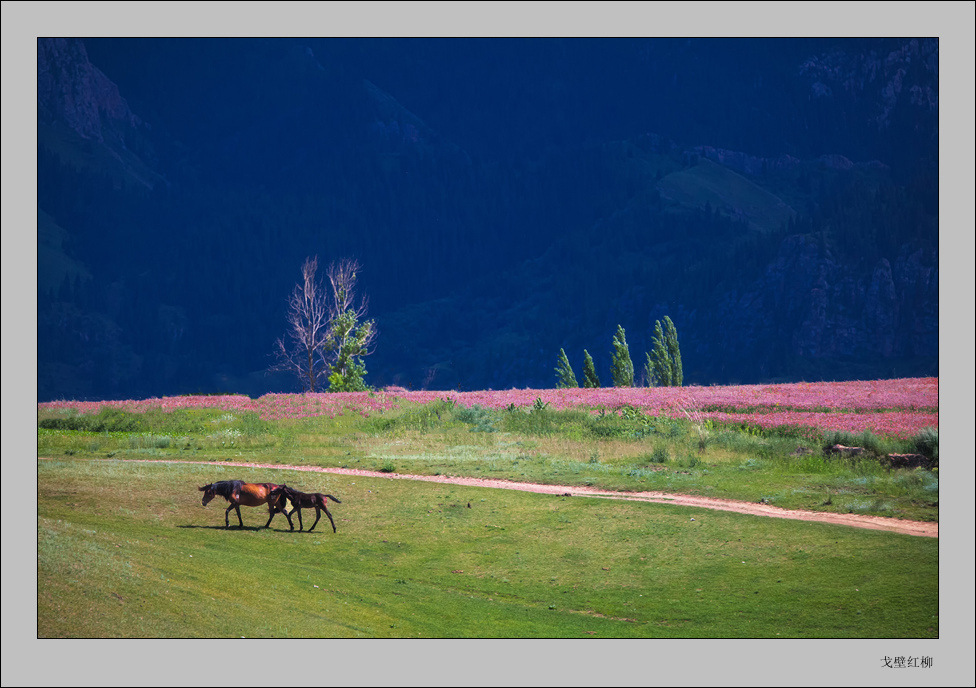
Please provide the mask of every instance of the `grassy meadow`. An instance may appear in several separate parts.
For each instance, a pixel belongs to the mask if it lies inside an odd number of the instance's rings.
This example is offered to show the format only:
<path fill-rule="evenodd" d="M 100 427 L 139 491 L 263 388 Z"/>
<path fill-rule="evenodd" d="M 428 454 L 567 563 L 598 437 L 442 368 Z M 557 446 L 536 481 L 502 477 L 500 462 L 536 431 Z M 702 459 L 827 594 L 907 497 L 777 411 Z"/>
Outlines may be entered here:
<path fill-rule="evenodd" d="M 789 509 L 803 509 L 938 521 L 938 470 L 889 470 L 882 459 L 889 453 L 924 452 L 937 458 L 938 430 L 926 430 L 904 437 L 801 428 L 764 428 L 748 424 L 714 423 L 707 418 L 648 415 L 630 405 L 613 412 L 580 408 L 554 408 L 541 400 L 519 407 L 491 408 L 477 404 L 465 406 L 448 399 L 382 405 L 361 394 L 357 405 L 326 415 L 266 419 L 253 410 L 210 408 L 149 409 L 134 412 L 108 406 L 93 413 L 79 413 L 70 408 L 39 410 L 38 456 L 238 461 L 362 469 L 428 475 L 452 475 L 593 487 L 611 490 L 657 490 L 766 503 Z M 825 455 L 822 448 L 838 443 L 865 447 L 863 455 L 844 459 Z M 860 415 L 881 420 L 887 414 L 874 411 Z"/>
<path fill-rule="evenodd" d="M 314 532 L 290 532 L 281 514 L 265 530 L 266 510 L 242 508 L 246 528 L 224 528 L 220 499 L 202 508 L 197 486 L 219 479 L 308 483 L 311 479 L 294 471 L 69 459 L 38 463 L 38 637 L 416 638 L 515 637 L 586 638 L 938 638 L 938 540 L 856 529 L 653 504 L 565 497 L 354 476 L 316 475 L 314 488 L 337 495 L 343 503 L 331 505 L 339 532 L 320 522 Z"/>
<path fill-rule="evenodd" d="M 538 403 L 520 408 L 489 408 L 441 399 L 423 403 L 406 402 L 366 412 L 269 420 L 252 411 L 205 408 L 77 411 L 39 407 L 37 576 L 38 637 L 485 638 L 938 638 L 938 539 L 657 504 L 546 495 L 380 478 L 209 465 L 212 460 L 358 468 L 387 472 L 482 477 L 624 490 L 658 490 L 771 503 L 776 506 L 938 521 L 938 470 L 884 468 L 882 453 L 915 451 L 927 437 L 821 435 L 636 413 L 627 407 L 611 414 Z M 334 535 L 324 515 L 313 533 L 289 532 L 285 516 L 277 515 L 267 530 L 265 508 L 241 508 L 246 528 L 224 528 L 224 500 L 201 507 L 199 486 L 221 479 L 287 483 L 305 491 L 333 493 L 343 503 L 329 505 L 339 530 Z M 860 440 L 867 450 L 860 456 L 841 460 L 823 455 L 823 443 Z M 178 459 L 196 464 L 171 464 L 153 460 Z M 304 512 L 306 529 L 315 514 Z"/>

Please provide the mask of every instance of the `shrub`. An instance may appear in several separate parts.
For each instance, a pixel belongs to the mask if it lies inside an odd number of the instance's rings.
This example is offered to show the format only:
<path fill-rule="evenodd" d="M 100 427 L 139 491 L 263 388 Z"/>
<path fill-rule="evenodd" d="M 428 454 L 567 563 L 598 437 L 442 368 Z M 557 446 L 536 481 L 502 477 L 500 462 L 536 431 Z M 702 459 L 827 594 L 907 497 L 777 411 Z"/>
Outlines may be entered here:
<path fill-rule="evenodd" d="M 364 428 L 371 433 L 391 433 L 395 434 L 403 431 L 416 430 L 423 434 L 428 432 L 437 425 L 443 423 L 445 414 L 454 412 L 454 403 L 440 399 L 424 405 L 409 406 L 400 413 L 382 414 L 370 414 L 365 421 Z"/>
<path fill-rule="evenodd" d="M 133 435 L 128 438 L 128 444 L 131 449 L 167 449 L 174 445 L 174 438 L 168 435 L 141 434 L 143 435 Z M 176 438 L 177 444 L 181 438 Z"/>
<path fill-rule="evenodd" d="M 837 444 L 853 447 L 861 447 L 867 452 L 880 456 L 887 452 L 882 438 L 876 435 L 869 430 L 866 430 L 860 434 L 844 431 L 829 431 L 823 434 L 823 449 L 826 450 Z"/>
<path fill-rule="evenodd" d="M 270 433 L 275 429 L 273 424 L 260 418 L 260 417 L 255 411 L 245 411 L 237 421 L 236 425 L 244 435 L 251 436 L 257 436 L 263 434 Z"/>
<path fill-rule="evenodd" d="M 913 437 L 912 441 L 917 453 L 921 454 L 938 462 L 938 448 L 939 436 L 938 429 L 931 427 L 926 427 Z"/>
<path fill-rule="evenodd" d="M 40 420 L 38 424 L 40 428 L 59 430 L 69 430 L 93 432 L 132 432 L 141 430 L 143 425 L 141 415 L 115 408 L 103 407 L 98 414 L 85 414 L 65 416 Z"/>
<path fill-rule="evenodd" d="M 495 432 L 494 421 L 490 411 L 476 404 L 470 407 L 459 407 L 453 411 L 453 415 L 454 419 L 464 423 L 472 425 L 470 432 Z"/>

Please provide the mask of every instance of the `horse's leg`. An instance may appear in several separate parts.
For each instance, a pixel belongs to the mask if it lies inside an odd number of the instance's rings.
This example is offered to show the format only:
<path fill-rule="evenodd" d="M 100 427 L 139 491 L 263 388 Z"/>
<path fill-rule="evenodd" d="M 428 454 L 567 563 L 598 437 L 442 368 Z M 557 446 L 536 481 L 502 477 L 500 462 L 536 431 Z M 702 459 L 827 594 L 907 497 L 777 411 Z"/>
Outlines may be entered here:
<path fill-rule="evenodd" d="M 269 499 L 267 503 L 269 511 L 269 518 L 264 527 L 264 528 L 268 528 L 271 522 L 276 514 L 280 509 L 283 513 L 285 509 L 281 509 L 277 506 L 278 502 L 277 499 L 273 501 Z"/>
<path fill-rule="evenodd" d="M 225 512 L 225 527 L 229 528 L 229 514 L 230 510 L 234 508 L 234 504 L 232 502 L 227 508 Z"/>
<path fill-rule="evenodd" d="M 316 517 L 315 521 L 309 531 L 309 533 L 313 531 L 315 526 L 318 522 L 321 514 L 319 505 L 316 504 L 315 508 L 316 510 Z"/>
<path fill-rule="evenodd" d="M 279 511 L 285 515 L 289 523 L 290 529 L 294 530 L 290 515 L 287 509 L 287 506 L 279 507 L 269 501 L 269 509 L 270 513 L 268 521 L 265 526 L 266 529 L 270 524 L 273 518 Z"/>
<path fill-rule="evenodd" d="M 300 532 L 303 530 L 302 511 L 300 506 L 296 505 L 296 507 L 291 511 L 293 515 L 297 510 L 298 514 L 298 518 L 300 526 L 299 530 Z"/>
<path fill-rule="evenodd" d="M 282 509 L 282 513 L 285 514 L 286 518 L 288 519 L 290 530 L 294 530 L 293 522 L 291 517 L 292 517 L 297 509 L 293 507 L 291 511 L 289 512 L 286 507 Z"/>
<path fill-rule="evenodd" d="M 238 504 L 234 506 L 239 519 L 240 527 L 243 528 L 244 526 L 240 511 L 239 504 Z"/>
<path fill-rule="evenodd" d="M 330 512 L 329 511 L 326 507 L 323 507 L 323 508 L 331 523 L 333 528 L 334 534 L 336 531 L 337 533 L 335 524 Z"/>

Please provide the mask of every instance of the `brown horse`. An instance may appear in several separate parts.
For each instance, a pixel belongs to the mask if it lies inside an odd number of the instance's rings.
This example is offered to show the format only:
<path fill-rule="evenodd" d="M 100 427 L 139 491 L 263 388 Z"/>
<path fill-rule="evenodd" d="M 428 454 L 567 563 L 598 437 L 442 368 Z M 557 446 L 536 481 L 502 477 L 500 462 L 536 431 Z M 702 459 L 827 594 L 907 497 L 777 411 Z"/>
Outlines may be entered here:
<path fill-rule="evenodd" d="M 272 520 L 276 513 L 285 513 L 292 531 L 293 527 L 290 515 L 286 511 L 287 502 L 281 492 L 274 493 L 275 488 L 279 488 L 277 484 L 267 483 L 248 483 L 238 480 L 214 482 L 198 489 L 204 492 L 202 503 L 204 507 L 216 496 L 223 496 L 230 504 L 225 513 L 225 527 L 229 527 L 229 513 L 231 509 L 235 509 L 239 519 L 240 527 L 244 528 L 239 505 L 255 507 L 267 503 L 269 511 L 269 518 L 264 527 L 269 527 Z"/>
<path fill-rule="evenodd" d="M 291 524 L 290 516 L 297 511 L 301 532 L 303 528 L 301 508 L 316 508 L 316 519 L 308 532 L 312 532 L 320 519 L 321 511 L 325 512 L 331 523 L 335 534 L 336 527 L 332 516 L 327 507 L 327 500 L 330 499 L 337 503 L 342 503 L 338 499 L 331 495 L 319 493 L 304 493 L 283 484 L 272 489 L 272 499 L 277 495 L 285 497 L 294 506 L 288 515 Z"/>

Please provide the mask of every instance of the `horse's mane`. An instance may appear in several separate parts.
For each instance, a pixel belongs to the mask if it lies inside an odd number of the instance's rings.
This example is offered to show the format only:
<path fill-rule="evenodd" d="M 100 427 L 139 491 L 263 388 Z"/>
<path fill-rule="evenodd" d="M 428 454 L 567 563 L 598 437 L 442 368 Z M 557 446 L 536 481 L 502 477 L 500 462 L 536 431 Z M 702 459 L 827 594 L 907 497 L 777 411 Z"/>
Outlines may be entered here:
<path fill-rule="evenodd" d="M 239 492 L 244 483 L 242 480 L 231 480 L 229 481 L 221 481 L 213 483 L 212 486 L 213 493 L 224 497 L 228 497 L 235 491 Z"/>

